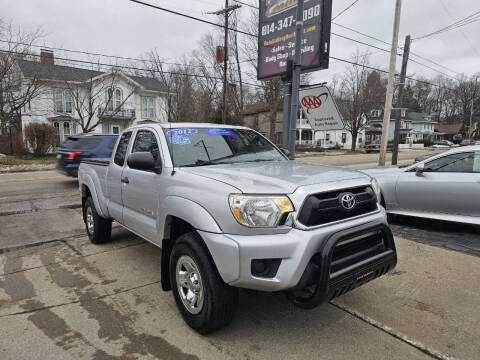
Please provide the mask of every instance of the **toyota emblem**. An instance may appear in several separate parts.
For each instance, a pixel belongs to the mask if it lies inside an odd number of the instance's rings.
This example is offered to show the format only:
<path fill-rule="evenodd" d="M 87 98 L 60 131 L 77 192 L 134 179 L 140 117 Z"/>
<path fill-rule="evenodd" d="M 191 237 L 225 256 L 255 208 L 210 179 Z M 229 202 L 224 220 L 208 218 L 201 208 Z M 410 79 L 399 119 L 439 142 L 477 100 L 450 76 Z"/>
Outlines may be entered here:
<path fill-rule="evenodd" d="M 356 204 L 355 198 L 354 194 L 350 193 L 346 193 L 341 196 L 340 202 L 343 208 L 347 209 L 345 210 L 350 210 L 354 208 Z"/>

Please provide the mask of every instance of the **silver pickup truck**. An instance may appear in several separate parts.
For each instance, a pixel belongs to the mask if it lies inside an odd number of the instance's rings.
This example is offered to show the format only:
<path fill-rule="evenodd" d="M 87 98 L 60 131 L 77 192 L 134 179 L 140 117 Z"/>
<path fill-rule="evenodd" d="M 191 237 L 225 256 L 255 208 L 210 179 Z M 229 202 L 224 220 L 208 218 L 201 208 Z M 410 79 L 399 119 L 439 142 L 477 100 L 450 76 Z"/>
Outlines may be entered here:
<path fill-rule="evenodd" d="M 296 306 L 308 309 L 345 293 L 392 270 L 397 260 L 393 237 L 387 223 L 384 209 L 379 204 L 379 189 L 373 178 L 359 172 L 332 167 L 290 161 L 285 153 L 256 131 L 243 127 L 208 124 L 176 123 L 172 124 L 146 124 L 132 127 L 124 131 L 118 140 L 111 159 L 89 159 L 82 162 L 79 169 L 79 182 L 87 234 L 93 243 L 98 244 L 109 240 L 113 221 L 161 248 L 161 275 L 163 291 L 172 290 L 180 312 L 189 326 L 203 334 L 211 332 L 232 321 L 238 299 L 238 288 L 272 292 L 284 291 Z"/>

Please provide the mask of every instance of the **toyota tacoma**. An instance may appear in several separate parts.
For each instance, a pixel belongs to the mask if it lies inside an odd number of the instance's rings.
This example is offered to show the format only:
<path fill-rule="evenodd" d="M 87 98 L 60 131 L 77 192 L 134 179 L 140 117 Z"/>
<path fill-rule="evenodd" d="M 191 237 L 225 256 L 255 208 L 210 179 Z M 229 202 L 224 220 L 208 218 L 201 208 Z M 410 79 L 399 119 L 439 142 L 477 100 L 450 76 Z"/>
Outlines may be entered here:
<path fill-rule="evenodd" d="M 162 249 L 160 265 L 162 290 L 172 290 L 178 309 L 188 325 L 204 335 L 226 325 L 232 320 L 238 300 L 238 288 L 270 292 L 285 292 L 295 305 L 308 310 L 383 275 L 395 267 L 397 260 L 393 236 L 388 226 L 384 209 L 380 204 L 379 188 L 374 179 L 365 174 L 340 168 L 296 162 L 287 158 L 287 151 L 279 149 L 258 132 L 244 127 L 191 123 L 145 124 L 131 127 L 123 132 L 117 141 L 111 159 L 83 159 L 78 172 L 87 235 L 93 243 L 100 244 L 110 239 L 113 221 Z"/>

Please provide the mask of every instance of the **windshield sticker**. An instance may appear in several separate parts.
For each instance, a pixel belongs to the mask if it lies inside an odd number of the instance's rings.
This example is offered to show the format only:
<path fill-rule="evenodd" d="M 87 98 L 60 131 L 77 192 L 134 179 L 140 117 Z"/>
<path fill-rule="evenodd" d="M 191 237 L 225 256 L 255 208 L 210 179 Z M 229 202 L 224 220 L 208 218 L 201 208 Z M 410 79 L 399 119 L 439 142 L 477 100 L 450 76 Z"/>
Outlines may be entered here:
<path fill-rule="evenodd" d="M 206 128 L 204 129 L 207 134 L 211 136 L 234 136 L 234 134 L 230 129 L 220 128 Z"/>
<path fill-rule="evenodd" d="M 171 144 L 180 145 L 185 145 L 190 144 L 190 140 L 188 137 L 180 135 L 174 135 L 169 137 Z"/>
<path fill-rule="evenodd" d="M 168 131 L 167 134 L 171 136 L 179 135 L 180 136 L 187 136 L 198 133 L 199 132 L 195 129 L 181 128 L 180 129 L 176 129 Z"/>

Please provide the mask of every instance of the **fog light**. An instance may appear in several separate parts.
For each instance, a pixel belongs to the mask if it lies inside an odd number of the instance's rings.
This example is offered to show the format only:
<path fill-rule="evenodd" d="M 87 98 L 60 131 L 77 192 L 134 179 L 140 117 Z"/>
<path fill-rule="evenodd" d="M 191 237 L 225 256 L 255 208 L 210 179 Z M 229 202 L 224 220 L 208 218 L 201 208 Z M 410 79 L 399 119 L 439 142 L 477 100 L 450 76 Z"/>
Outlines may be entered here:
<path fill-rule="evenodd" d="M 252 275 L 257 277 L 272 278 L 276 276 L 279 267 L 282 259 L 255 259 L 251 261 L 251 271 Z"/>

